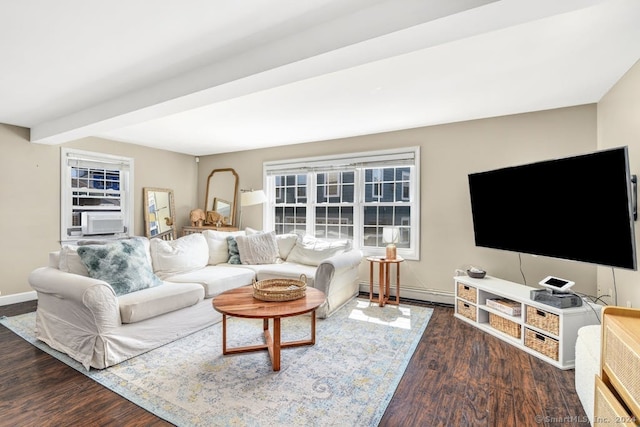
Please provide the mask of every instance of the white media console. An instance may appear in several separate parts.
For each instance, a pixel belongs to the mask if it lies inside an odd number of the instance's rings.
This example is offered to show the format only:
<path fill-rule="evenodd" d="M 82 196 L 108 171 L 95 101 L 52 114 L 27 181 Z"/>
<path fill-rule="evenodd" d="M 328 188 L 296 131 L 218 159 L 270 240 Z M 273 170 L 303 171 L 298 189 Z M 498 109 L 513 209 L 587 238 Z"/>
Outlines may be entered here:
<path fill-rule="evenodd" d="M 454 316 L 561 369 L 570 369 L 575 367 L 575 346 L 578 329 L 585 325 L 599 324 L 600 306 L 582 301 L 584 306 L 560 309 L 530 299 L 530 291 L 537 289 L 512 282 L 488 276 L 482 279 L 476 279 L 466 276 L 455 276 L 455 312 Z M 501 309 L 497 309 L 486 305 L 489 299 L 506 299 L 512 302 Z M 506 314 L 512 310 L 516 315 Z"/>

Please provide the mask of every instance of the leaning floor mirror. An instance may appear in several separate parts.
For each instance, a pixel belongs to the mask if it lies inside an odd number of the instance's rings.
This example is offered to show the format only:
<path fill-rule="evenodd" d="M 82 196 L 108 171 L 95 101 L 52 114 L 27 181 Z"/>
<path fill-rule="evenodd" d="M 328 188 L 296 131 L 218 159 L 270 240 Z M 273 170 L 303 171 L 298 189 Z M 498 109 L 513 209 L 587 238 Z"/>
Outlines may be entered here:
<path fill-rule="evenodd" d="M 146 237 L 151 238 L 160 238 L 164 240 L 173 240 L 177 238 L 175 222 L 175 207 L 173 190 L 163 188 L 143 187 L 144 212 L 145 232 Z"/>

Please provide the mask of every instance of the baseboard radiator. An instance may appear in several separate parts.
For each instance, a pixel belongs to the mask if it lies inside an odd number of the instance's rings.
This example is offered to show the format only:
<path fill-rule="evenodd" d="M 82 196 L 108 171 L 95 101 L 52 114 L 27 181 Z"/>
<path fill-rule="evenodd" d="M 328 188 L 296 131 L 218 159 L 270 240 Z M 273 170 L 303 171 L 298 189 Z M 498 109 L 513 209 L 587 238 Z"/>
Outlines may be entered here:
<path fill-rule="evenodd" d="M 446 291 L 435 289 L 420 289 L 409 287 L 405 287 L 401 285 L 400 294 L 400 299 L 404 298 L 427 302 L 447 304 L 453 305 L 455 300 L 455 293 L 452 291 Z M 360 292 L 369 295 L 369 282 L 360 282 L 359 286 Z M 379 291 L 379 284 L 374 283 L 373 288 L 373 292 L 377 295 Z M 395 286 L 392 286 L 390 291 L 392 296 L 395 297 Z"/>

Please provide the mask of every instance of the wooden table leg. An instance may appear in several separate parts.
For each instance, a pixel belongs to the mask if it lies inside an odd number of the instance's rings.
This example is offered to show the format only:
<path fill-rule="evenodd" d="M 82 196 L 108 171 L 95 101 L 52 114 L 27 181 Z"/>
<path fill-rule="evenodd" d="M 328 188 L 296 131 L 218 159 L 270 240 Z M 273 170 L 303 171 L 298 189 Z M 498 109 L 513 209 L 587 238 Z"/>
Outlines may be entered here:
<path fill-rule="evenodd" d="M 385 263 L 379 263 L 379 296 L 378 300 L 380 308 L 381 307 L 383 307 L 385 303 L 385 290 L 386 286 L 385 281 L 386 276 L 385 272 L 386 268 L 385 267 Z"/>
<path fill-rule="evenodd" d="M 396 263 L 396 299 L 395 301 L 398 306 L 400 302 L 400 263 Z"/>
<path fill-rule="evenodd" d="M 274 371 L 280 371 L 281 351 L 281 318 L 274 318 L 273 323 L 273 352 L 272 356 L 273 368 Z"/>
<path fill-rule="evenodd" d="M 370 278 L 369 282 L 370 286 L 370 291 L 369 300 L 372 301 L 373 299 L 373 278 L 374 262 L 370 262 L 370 269 L 369 273 Z"/>
<path fill-rule="evenodd" d="M 224 313 L 222 316 L 222 350 L 224 355 L 228 354 L 227 353 L 227 341 L 226 332 L 227 332 L 226 321 L 227 317 Z"/>
<path fill-rule="evenodd" d="M 389 263 L 384 263 L 386 264 L 385 269 L 386 276 L 385 283 L 386 287 L 385 298 L 385 302 L 391 302 L 390 289 L 391 284 L 390 279 L 391 264 Z"/>
<path fill-rule="evenodd" d="M 316 340 L 316 312 L 315 310 L 311 312 L 311 336 L 310 345 L 314 345 Z"/>

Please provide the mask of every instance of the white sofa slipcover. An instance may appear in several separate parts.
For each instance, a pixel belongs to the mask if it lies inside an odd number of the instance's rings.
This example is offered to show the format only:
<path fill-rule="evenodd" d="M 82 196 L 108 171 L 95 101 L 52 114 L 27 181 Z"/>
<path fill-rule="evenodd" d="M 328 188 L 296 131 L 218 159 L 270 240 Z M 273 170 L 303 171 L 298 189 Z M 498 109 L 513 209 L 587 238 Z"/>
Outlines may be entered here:
<path fill-rule="evenodd" d="M 576 391 L 591 424 L 594 425 L 595 387 L 595 378 L 600 372 L 601 332 L 601 325 L 590 325 L 582 327 L 578 331 L 578 337 L 576 341 L 575 354 L 575 385 Z"/>
<path fill-rule="evenodd" d="M 37 291 L 38 305 L 36 316 L 37 338 L 57 350 L 65 353 L 82 364 L 87 369 L 93 368 L 102 369 L 120 362 L 190 334 L 220 321 L 222 316 L 212 308 L 211 298 L 231 288 L 252 284 L 253 280 L 276 277 L 297 278 L 304 273 L 308 278 L 307 284 L 324 292 L 327 300 L 317 310 L 318 318 L 326 318 L 358 294 L 358 267 L 362 258 L 361 251 L 348 249 L 323 260 L 316 266 L 287 262 L 259 265 L 233 265 L 221 263 L 172 274 L 162 275 L 162 285 L 118 296 L 107 282 L 89 277 L 82 272 L 61 271 L 74 262 L 60 257 L 60 251 L 50 253 L 48 266 L 35 269 L 29 276 L 29 284 Z M 198 250 L 210 250 L 200 244 L 199 237 L 191 237 L 180 242 L 184 246 L 189 239 L 197 241 Z M 189 259 L 183 252 L 176 255 L 176 259 Z M 154 245 L 151 244 L 149 258 L 153 258 Z"/>

